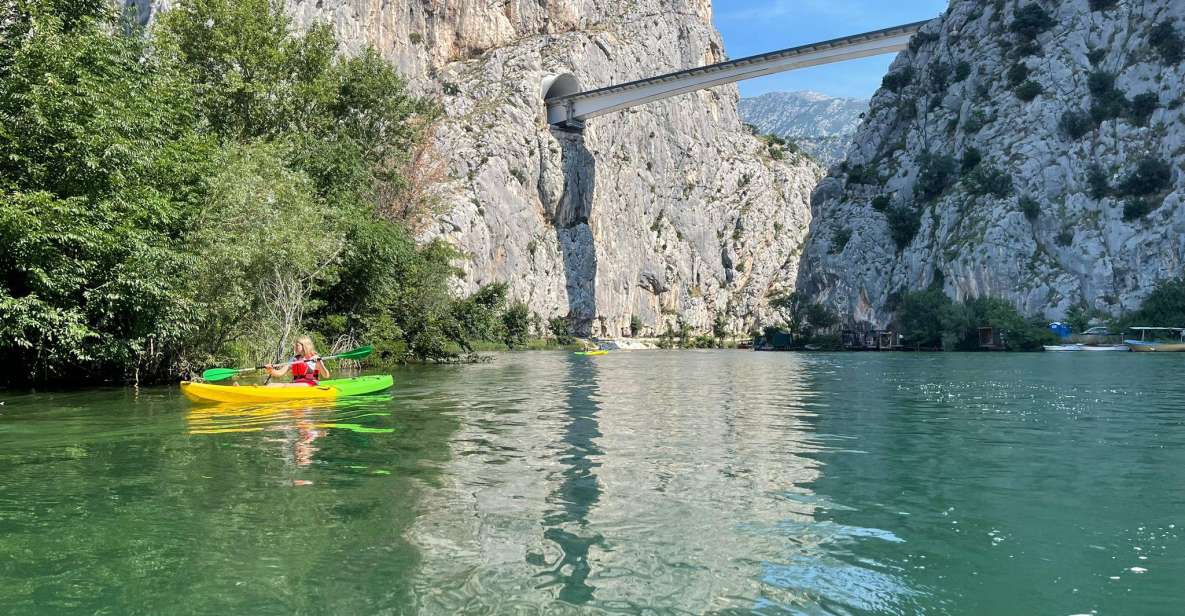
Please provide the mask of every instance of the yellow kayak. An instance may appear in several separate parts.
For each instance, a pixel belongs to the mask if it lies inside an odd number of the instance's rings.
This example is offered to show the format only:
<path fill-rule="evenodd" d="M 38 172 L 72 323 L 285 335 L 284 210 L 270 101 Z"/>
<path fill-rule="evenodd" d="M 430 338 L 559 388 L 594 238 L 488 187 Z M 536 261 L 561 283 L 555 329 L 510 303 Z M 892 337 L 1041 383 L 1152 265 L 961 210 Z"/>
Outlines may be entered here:
<path fill-rule="evenodd" d="M 580 356 L 594 356 L 607 355 L 609 351 L 603 350 L 595 350 L 593 351 L 586 351 L 576 352 L 573 354 Z"/>
<path fill-rule="evenodd" d="M 393 387 L 393 377 L 389 375 L 377 375 L 345 379 L 325 380 L 315 387 L 271 387 L 256 385 L 235 386 L 183 381 L 180 386 L 182 393 L 192 401 L 203 403 L 232 402 L 276 402 L 294 400 L 332 400 L 337 398 L 378 392 Z"/>

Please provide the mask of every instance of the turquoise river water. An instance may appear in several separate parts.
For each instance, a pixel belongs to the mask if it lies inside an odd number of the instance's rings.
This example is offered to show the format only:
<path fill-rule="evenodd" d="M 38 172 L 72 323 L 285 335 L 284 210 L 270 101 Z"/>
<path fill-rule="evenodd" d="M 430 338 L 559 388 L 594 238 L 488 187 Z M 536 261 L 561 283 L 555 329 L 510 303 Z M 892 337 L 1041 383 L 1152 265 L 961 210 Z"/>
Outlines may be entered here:
<path fill-rule="evenodd" d="M 736 351 L 622 352 L 594 358 L 543 352 L 499 355 L 489 364 L 399 369 L 391 394 L 327 404 L 194 407 L 173 388 L 92 390 L 66 393 L 0 393 L 0 614 L 1182 614 L 1185 602 L 1185 355 L 1091 354 L 767 354 Z"/>

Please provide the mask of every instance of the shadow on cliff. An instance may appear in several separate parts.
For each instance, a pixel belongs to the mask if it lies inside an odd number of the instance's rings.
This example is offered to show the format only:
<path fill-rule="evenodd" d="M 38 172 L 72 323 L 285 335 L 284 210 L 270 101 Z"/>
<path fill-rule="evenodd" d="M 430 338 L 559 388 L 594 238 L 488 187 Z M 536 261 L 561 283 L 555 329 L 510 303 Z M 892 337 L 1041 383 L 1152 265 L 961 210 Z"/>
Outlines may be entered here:
<path fill-rule="evenodd" d="M 581 336 L 590 335 L 596 314 L 596 292 L 597 258 L 594 241 L 589 223 L 594 197 L 596 178 L 595 159 L 585 145 L 583 133 L 552 129 L 552 134 L 559 145 L 563 187 L 552 216 L 552 220 L 562 254 L 569 307 L 568 318 L 574 333 Z"/>

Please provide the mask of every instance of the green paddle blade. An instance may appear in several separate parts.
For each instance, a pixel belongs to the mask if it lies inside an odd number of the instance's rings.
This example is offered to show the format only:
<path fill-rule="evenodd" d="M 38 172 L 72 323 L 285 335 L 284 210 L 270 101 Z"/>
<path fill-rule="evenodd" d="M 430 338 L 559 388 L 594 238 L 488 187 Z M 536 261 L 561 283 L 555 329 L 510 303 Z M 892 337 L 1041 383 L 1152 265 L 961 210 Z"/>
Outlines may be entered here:
<path fill-rule="evenodd" d="M 220 381 L 234 376 L 240 372 L 239 370 L 226 368 L 213 368 L 207 370 L 202 373 L 202 379 L 206 381 Z"/>
<path fill-rule="evenodd" d="M 202 379 L 206 381 L 218 381 L 233 377 L 241 372 L 252 370 L 251 368 L 243 369 L 217 368 L 211 368 L 202 373 Z M 374 351 L 373 346 L 367 345 L 347 352 L 324 358 L 327 359 L 337 359 L 358 360 L 366 358 Z"/>
<path fill-rule="evenodd" d="M 332 357 L 339 359 L 357 360 L 365 358 L 374 352 L 373 346 L 367 345 Z"/>

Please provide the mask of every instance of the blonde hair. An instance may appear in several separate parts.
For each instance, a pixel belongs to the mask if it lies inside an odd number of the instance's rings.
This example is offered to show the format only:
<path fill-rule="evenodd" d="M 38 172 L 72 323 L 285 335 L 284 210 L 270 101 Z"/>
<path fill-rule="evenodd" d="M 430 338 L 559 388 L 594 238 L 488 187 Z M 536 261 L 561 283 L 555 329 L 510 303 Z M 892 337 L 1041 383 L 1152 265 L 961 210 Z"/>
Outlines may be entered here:
<path fill-rule="evenodd" d="M 314 344 L 310 337 L 306 335 L 297 338 L 295 343 L 301 345 L 303 352 L 302 358 L 305 357 L 316 356 L 317 354 Z"/>

